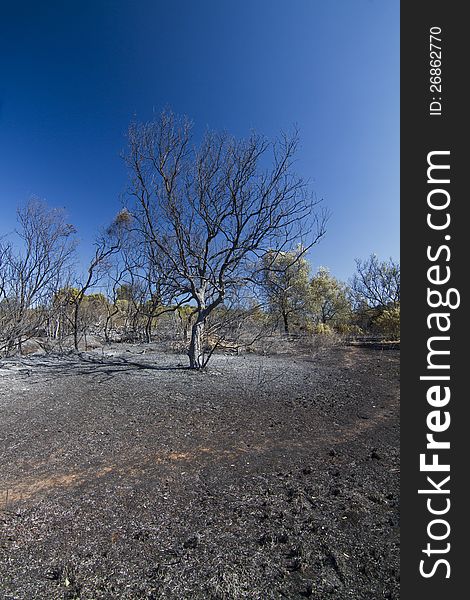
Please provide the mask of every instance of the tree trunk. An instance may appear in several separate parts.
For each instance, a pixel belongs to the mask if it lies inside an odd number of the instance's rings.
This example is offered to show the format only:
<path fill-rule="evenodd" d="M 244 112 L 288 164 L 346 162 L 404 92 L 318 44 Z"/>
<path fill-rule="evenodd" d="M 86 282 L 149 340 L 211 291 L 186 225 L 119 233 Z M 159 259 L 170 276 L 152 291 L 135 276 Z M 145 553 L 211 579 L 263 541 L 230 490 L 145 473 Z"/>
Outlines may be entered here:
<path fill-rule="evenodd" d="M 201 369 L 204 365 L 204 339 L 205 319 L 198 314 L 198 319 L 192 327 L 191 332 L 191 339 L 188 354 L 190 362 L 190 369 Z"/>
<path fill-rule="evenodd" d="M 287 313 L 283 312 L 282 317 L 283 317 L 284 327 L 284 331 L 285 335 L 287 335 L 289 334 L 289 330 L 288 317 Z"/>
<path fill-rule="evenodd" d="M 110 342 L 109 333 L 109 328 L 112 327 L 112 317 L 109 315 L 107 315 L 105 323 L 104 330 L 105 342 L 108 343 Z"/>
<path fill-rule="evenodd" d="M 188 342 L 189 338 L 189 333 L 191 317 L 185 318 L 183 316 L 184 321 L 183 322 L 183 337 L 185 345 Z"/>
<path fill-rule="evenodd" d="M 79 309 L 79 305 L 74 306 L 74 317 L 73 326 L 74 342 L 74 346 L 75 350 L 79 351 L 79 336 L 78 331 Z"/>
<path fill-rule="evenodd" d="M 206 325 L 206 321 L 209 315 L 217 306 L 223 302 L 224 298 L 224 291 L 220 292 L 218 296 L 208 307 L 205 302 L 205 285 L 197 292 L 198 308 L 199 308 L 195 322 L 191 329 L 191 339 L 188 353 L 191 369 L 201 369 L 206 366 L 208 360 L 211 354 L 206 355 L 204 345 L 204 337 Z"/>
<path fill-rule="evenodd" d="M 147 317 L 147 321 L 145 327 L 145 339 L 146 343 L 151 343 L 152 339 L 151 335 L 152 329 L 152 317 L 150 316 L 151 317 Z"/>

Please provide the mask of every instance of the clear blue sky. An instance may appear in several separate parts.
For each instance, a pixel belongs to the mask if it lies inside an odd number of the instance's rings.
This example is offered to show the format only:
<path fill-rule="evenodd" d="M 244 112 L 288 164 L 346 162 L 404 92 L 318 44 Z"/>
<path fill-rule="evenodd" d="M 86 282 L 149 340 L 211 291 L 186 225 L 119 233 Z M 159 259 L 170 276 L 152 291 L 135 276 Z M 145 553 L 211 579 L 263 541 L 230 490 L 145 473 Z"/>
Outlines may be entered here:
<path fill-rule="evenodd" d="M 252 128 L 269 136 L 298 123 L 302 140 L 297 170 L 311 181 L 312 188 L 332 212 L 327 237 L 309 255 L 313 266 L 325 265 L 339 278 L 347 279 L 354 271 L 354 258 L 376 253 L 381 257 L 399 258 L 399 0 L 127 0 L 23 1 L 2 3 L 0 30 L 0 235 L 13 228 L 16 206 L 36 194 L 51 205 L 65 207 L 82 240 L 82 251 L 85 259 L 99 227 L 107 225 L 120 207 L 128 176 L 119 155 L 125 144 L 125 132 L 130 119 L 146 120 L 165 105 L 194 119 L 198 133 L 208 126 L 244 136 Z"/>

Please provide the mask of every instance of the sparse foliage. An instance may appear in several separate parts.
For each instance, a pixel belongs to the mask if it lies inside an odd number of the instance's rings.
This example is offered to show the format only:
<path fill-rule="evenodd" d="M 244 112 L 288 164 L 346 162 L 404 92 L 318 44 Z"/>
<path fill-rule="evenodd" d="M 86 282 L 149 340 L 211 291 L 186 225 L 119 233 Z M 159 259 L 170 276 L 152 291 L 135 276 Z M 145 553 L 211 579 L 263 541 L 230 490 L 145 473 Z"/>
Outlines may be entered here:
<path fill-rule="evenodd" d="M 309 279 L 310 271 L 310 266 L 304 255 L 304 249 L 300 247 L 295 250 L 285 251 L 268 251 L 263 258 L 263 269 L 261 273 L 261 284 L 266 296 L 270 311 L 282 320 L 284 333 L 288 335 L 291 318 L 298 318 L 306 313 L 310 299 Z"/>
<path fill-rule="evenodd" d="M 375 324 L 379 332 L 388 338 L 394 340 L 400 339 L 400 304 L 384 309 L 375 320 Z"/>
<path fill-rule="evenodd" d="M 310 285 L 310 309 L 313 319 L 316 324 L 328 325 L 337 327 L 343 325 L 349 321 L 351 317 L 351 306 L 348 296 L 348 290 L 345 284 L 344 284 L 330 274 L 327 268 L 321 267 L 311 280 Z"/>

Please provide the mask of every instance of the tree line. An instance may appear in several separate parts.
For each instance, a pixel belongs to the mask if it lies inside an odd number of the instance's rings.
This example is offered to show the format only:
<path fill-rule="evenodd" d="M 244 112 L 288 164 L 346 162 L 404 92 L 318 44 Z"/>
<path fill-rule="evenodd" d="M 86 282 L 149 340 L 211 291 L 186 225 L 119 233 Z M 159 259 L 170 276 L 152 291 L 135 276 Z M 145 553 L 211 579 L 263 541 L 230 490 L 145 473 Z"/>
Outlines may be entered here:
<path fill-rule="evenodd" d="M 207 132 L 198 146 L 194 143 L 190 120 L 166 112 L 148 123 L 131 123 L 128 134 L 128 148 L 124 158 L 129 172 L 128 207 L 121 210 L 96 242 L 93 257 L 82 273 L 78 267 L 76 232 L 63 212 L 34 199 L 18 210 L 18 228 L 14 235 L 0 239 L 0 352 L 6 355 L 21 351 L 28 339 L 60 342 L 71 339 L 75 349 L 91 331 L 107 340 L 126 339 L 150 342 L 162 323 L 185 344 L 191 369 L 204 368 L 213 352 L 228 339 L 256 337 L 277 329 L 285 336 L 295 331 L 311 334 L 378 332 L 398 337 L 400 294 L 399 264 L 372 256 L 357 263 L 356 273 L 348 284 L 338 281 L 324 267 L 312 275 L 306 254 L 325 234 L 329 215 L 293 169 L 299 134 L 281 134 L 274 142 L 254 133 L 241 141 L 225 133 Z"/>

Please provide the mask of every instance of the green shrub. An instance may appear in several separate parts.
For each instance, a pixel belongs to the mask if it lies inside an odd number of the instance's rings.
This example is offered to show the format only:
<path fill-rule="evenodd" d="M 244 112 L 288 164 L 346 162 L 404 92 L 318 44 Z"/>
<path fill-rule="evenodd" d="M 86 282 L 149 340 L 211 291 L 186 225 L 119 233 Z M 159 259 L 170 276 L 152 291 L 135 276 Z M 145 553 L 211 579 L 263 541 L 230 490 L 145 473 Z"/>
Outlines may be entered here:
<path fill-rule="evenodd" d="M 320 323 L 316 325 L 314 329 L 314 333 L 320 335 L 326 335 L 328 336 L 333 334 L 334 332 L 331 326 L 327 324 L 323 323 Z"/>
<path fill-rule="evenodd" d="M 380 333 L 391 339 L 396 340 L 400 339 L 400 305 L 384 309 L 375 321 L 375 325 Z"/>
<path fill-rule="evenodd" d="M 334 327 L 338 334 L 346 335 L 363 335 L 363 331 L 359 325 L 353 324 L 343 323 L 340 323 Z"/>

